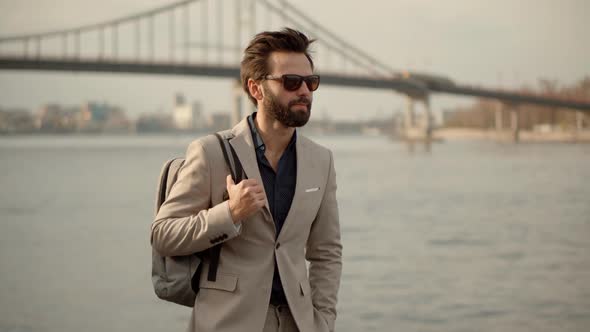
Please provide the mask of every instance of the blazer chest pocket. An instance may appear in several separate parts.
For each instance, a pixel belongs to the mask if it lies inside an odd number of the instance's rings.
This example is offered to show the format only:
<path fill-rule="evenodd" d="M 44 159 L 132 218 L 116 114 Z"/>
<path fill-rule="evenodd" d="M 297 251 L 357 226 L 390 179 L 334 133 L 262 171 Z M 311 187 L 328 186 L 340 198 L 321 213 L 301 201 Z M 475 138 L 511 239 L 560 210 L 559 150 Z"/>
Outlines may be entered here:
<path fill-rule="evenodd" d="M 315 219 L 315 217 L 320 206 L 323 198 L 323 191 L 319 188 L 313 188 L 309 189 L 315 191 L 310 191 L 304 192 L 300 202 L 299 203 L 301 207 L 302 211 L 300 212 L 304 215 L 308 215 L 311 220 Z"/>
<path fill-rule="evenodd" d="M 236 290 L 238 281 L 238 276 L 230 274 L 219 272 L 217 274 L 216 281 L 208 281 L 206 273 L 201 276 L 200 285 L 200 289 L 213 289 L 225 291 L 229 292 L 233 292 Z"/>

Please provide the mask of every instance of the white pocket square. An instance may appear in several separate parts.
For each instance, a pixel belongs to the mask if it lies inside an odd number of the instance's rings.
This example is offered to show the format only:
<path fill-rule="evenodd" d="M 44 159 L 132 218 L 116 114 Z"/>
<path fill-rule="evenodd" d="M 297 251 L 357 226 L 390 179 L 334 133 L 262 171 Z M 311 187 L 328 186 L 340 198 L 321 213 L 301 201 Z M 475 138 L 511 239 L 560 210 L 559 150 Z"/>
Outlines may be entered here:
<path fill-rule="evenodd" d="M 314 187 L 316 188 L 310 188 L 305 190 L 306 193 L 318 191 L 320 188 L 318 187 Z"/>

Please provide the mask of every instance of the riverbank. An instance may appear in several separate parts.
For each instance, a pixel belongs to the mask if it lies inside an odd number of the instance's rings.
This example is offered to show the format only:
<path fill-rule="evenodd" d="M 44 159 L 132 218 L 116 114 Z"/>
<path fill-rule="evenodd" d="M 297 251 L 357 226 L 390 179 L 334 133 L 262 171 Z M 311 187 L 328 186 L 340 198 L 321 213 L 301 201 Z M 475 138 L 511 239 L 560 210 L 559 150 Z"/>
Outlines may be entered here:
<path fill-rule="evenodd" d="M 512 132 L 508 130 L 498 132 L 495 130 L 485 130 L 465 128 L 444 128 L 436 130 L 433 134 L 434 138 L 447 141 L 466 140 L 487 140 L 512 141 Z M 564 143 L 590 143 L 590 130 L 583 130 L 578 132 L 568 131 L 540 132 L 520 130 L 519 135 L 519 141 L 524 142 L 541 142 Z"/>

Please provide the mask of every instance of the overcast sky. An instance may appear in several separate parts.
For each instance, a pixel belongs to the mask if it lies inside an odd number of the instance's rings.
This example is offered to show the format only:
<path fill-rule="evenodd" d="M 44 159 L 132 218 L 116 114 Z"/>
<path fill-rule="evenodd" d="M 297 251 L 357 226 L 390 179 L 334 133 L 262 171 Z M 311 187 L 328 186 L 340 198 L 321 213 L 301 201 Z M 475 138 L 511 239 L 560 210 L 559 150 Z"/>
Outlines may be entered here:
<path fill-rule="evenodd" d="M 454 0 L 321 1 L 299 0 L 291 2 L 339 36 L 397 70 L 418 70 L 447 76 L 457 82 L 494 87 L 514 88 L 524 84 L 535 85 L 538 78 L 556 79 L 563 84 L 571 84 L 590 74 L 590 19 L 590 0 L 498 0 L 494 1 Z M 147 75 L 82 74 L 46 72 L 0 71 L 0 107 L 22 107 L 33 110 L 46 103 L 52 102 L 73 105 L 92 100 L 103 101 L 122 106 L 133 116 L 141 112 L 170 109 L 175 92 L 183 92 L 190 101 L 201 100 L 207 113 L 231 108 L 231 82 L 223 79 L 151 76 Z M 173 2 L 169 0 L 103 0 L 99 1 L 77 0 L 0 0 L 0 36 L 48 31 L 98 22 L 138 12 Z M 357 119 L 379 114 L 385 115 L 402 108 L 405 100 L 392 92 L 323 87 L 314 96 L 314 116 L 328 115 L 338 119 Z M 469 99 L 444 96 L 434 96 L 433 109 L 449 108 L 458 103 L 467 103 Z M 265 13 L 257 12 L 259 26 L 263 25 Z M 315 58 L 322 58 L 320 48 Z M 232 12 L 226 15 L 232 20 Z"/>

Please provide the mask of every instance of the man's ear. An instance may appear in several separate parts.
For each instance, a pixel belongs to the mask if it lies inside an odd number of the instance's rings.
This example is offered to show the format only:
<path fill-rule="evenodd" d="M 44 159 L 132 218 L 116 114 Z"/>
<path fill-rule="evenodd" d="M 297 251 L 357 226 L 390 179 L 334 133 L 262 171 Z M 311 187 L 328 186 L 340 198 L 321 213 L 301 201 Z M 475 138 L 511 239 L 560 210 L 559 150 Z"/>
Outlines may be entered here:
<path fill-rule="evenodd" d="M 258 101 L 262 101 L 264 95 L 263 93 L 262 84 L 261 82 L 257 82 L 250 78 L 249 80 L 248 78 L 248 88 L 251 96 Z"/>

